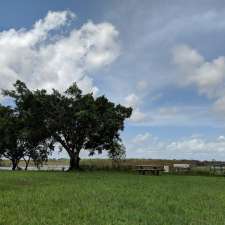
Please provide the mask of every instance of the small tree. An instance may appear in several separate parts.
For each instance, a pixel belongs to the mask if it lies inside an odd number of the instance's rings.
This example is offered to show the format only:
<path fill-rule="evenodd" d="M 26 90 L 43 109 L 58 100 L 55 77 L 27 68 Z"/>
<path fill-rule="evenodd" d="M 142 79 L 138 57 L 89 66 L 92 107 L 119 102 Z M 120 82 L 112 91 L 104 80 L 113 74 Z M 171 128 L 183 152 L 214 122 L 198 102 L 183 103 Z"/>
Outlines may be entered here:
<path fill-rule="evenodd" d="M 17 140 L 18 144 L 17 153 L 18 157 L 23 158 L 25 162 L 25 169 L 26 171 L 31 159 L 35 162 L 41 163 L 47 160 L 48 155 L 54 148 L 53 144 L 51 140 L 51 136 L 48 132 L 48 130 L 45 125 L 45 109 L 40 108 L 43 106 L 42 102 L 46 95 L 46 91 L 41 90 L 41 91 L 38 90 L 34 92 L 30 91 L 23 82 L 17 81 L 14 85 L 15 89 L 10 91 L 6 90 L 3 91 L 3 95 L 12 97 L 15 101 L 15 105 L 13 109 L 6 107 L 9 111 L 11 116 L 7 121 L 11 121 L 11 129 L 17 132 Z M 4 132 L 6 138 L 11 136 L 9 133 Z M 9 151 L 15 153 L 15 148 Z M 2 118 L 4 122 L 4 117 L 2 117 Z"/>
<path fill-rule="evenodd" d="M 29 144 L 25 147 L 26 149 L 23 158 L 23 159 L 25 163 L 25 170 L 27 170 L 31 160 L 33 161 L 35 166 L 38 168 L 42 165 L 43 165 L 43 162 L 47 162 L 48 161 L 48 157 L 54 149 L 54 146 L 52 142 L 44 141 L 43 143 L 39 143 L 39 145 L 35 146 L 30 146 L 28 141 L 27 143 Z"/>
<path fill-rule="evenodd" d="M 126 158 L 126 154 L 125 147 L 122 143 L 116 140 L 110 151 L 108 153 L 109 158 L 112 159 L 112 165 L 115 169 L 115 167 L 119 167 L 122 160 L 124 160 Z"/>
<path fill-rule="evenodd" d="M 12 161 L 12 170 L 15 170 L 18 166 L 18 164 L 20 160 L 24 155 L 23 143 L 21 141 L 21 133 L 22 123 L 19 117 L 14 110 L 8 107 L 2 106 L 0 104 L 0 155 Z"/>

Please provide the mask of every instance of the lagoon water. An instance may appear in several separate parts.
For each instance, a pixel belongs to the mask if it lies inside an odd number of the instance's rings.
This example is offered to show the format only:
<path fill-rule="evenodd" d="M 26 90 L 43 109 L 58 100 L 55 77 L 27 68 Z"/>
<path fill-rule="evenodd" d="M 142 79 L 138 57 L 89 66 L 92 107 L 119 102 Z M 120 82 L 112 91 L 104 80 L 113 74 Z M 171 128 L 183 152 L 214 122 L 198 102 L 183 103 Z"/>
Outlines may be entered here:
<path fill-rule="evenodd" d="M 41 169 L 36 168 L 38 167 L 28 167 L 28 170 L 31 171 L 39 171 L 37 170 L 44 171 L 61 171 L 66 170 L 64 171 L 68 170 L 68 166 L 67 165 L 63 166 L 64 165 L 51 166 L 45 165 L 39 168 Z M 10 167 L 0 167 L 0 170 L 12 170 L 12 168 Z M 23 170 L 26 168 L 24 167 L 19 167 Z"/>

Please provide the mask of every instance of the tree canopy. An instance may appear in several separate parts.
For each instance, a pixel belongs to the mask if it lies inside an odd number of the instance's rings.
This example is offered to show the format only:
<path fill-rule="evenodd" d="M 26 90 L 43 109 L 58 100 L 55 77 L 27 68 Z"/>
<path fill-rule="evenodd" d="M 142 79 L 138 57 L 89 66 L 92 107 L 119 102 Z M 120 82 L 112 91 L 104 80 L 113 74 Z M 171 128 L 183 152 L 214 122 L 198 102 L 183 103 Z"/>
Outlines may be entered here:
<path fill-rule="evenodd" d="M 15 102 L 15 108 L 3 107 L 2 110 L 6 115 L 14 112 L 22 123 L 22 136 L 24 141 L 23 146 L 26 150 L 26 154 L 36 155 L 38 149 L 40 154 L 40 145 L 45 147 L 46 150 L 41 151 L 46 153 L 47 149 L 53 149 L 53 143 L 59 143 L 67 152 L 70 158 L 70 170 L 79 169 L 80 151 L 88 151 L 91 156 L 97 152 L 101 154 L 103 150 L 108 151 L 110 158 L 115 158 L 120 156 L 124 150 L 120 136 L 120 132 L 124 129 L 124 121 L 131 116 L 132 110 L 119 104 L 117 105 L 110 101 L 104 96 L 94 98 L 93 94 L 82 94 L 82 92 L 74 82 L 63 94 L 54 89 L 50 94 L 45 90 L 37 90 L 33 91 L 29 90 L 23 82 L 17 81 L 14 85 L 14 90 L 5 90 L 2 94 L 12 97 Z M 1 115 L 0 127 L 4 125 L 5 117 Z M 12 127 L 20 125 L 13 124 Z M 31 153 L 35 150 L 35 154 Z"/>
<path fill-rule="evenodd" d="M 20 138 L 21 136 L 21 132 L 22 125 L 21 121 L 18 116 L 11 108 L 0 105 L 0 155 L 5 156 L 3 157 L 7 158 L 12 161 L 12 169 L 15 170 L 17 166 L 19 161 L 24 155 L 23 145 Z"/>

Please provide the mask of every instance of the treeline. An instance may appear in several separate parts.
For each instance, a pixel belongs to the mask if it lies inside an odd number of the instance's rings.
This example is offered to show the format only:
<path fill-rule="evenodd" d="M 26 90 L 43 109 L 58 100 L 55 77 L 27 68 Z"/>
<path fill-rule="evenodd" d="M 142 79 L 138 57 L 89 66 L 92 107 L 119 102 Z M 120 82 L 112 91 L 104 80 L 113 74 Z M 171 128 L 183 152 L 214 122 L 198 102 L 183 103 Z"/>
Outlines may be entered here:
<path fill-rule="evenodd" d="M 70 170 L 79 169 L 80 152 L 84 150 L 88 151 L 90 155 L 94 155 L 96 152 L 100 154 L 103 150 L 107 151 L 110 158 L 117 159 L 124 157 L 125 153 L 125 149 L 120 138 L 120 133 L 124 128 L 124 121 L 131 116 L 132 109 L 121 105 L 117 105 L 110 101 L 104 96 L 94 98 L 92 93 L 88 94 L 82 94 L 82 92 L 74 82 L 63 94 L 53 89 L 50 94 L 45 90 L 30 90 L 22 81 L 17 81 L 14 85 L 14 90 L 3 90 L 3 95 L 10 98 L 10 106 L 0 105 L 0 158 L 8 158 L 12 163 L 12 170 L 16 169 L 21 159 L 25 161 L 27 168 L 31 160 L 38 166 L 43 162 L 47 161 L 48 157 L 56 147 L 60 149 L 65 149 L 70 157 Z"/>

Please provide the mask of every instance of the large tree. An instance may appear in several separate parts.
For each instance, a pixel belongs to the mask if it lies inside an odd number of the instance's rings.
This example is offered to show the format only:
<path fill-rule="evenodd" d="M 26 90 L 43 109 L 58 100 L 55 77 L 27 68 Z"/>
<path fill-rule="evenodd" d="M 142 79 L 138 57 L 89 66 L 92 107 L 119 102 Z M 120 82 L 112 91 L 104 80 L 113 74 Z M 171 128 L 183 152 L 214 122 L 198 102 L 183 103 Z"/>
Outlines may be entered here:
<path fill-rule="evenodd" d="M 115 150 L 115 146 L 121 144 L 120 131 L 124 129 L 124 120 L 130 117 L 132 110 L 131 108 L 127 108 L 120 105 L 116 105 L 108 100 L 106 97 L 102 96 L 95 99 L 92 94 L 88 94 L 82 95 L 82 93 L 75 83 L 63 94 L 62 94 L 55 90 L 49 96 L 46 107 L 48 107 L 48 112 L 46 112 L 48 125 L 55 140 L 60 143 L 67 152 L 70 158 L 70 170 L 79 169 L 80 152 L 86 150 L 91 155 L 95 154 L 95 152 L 102 153 L 103 149 L 107 151 L 111 154 Z"/>
<path fill-rule="evenodd" d="M 19 81 L 15 85 L 15 90 L 6 92 L 4 93 L 14 98 L 18 109 L 31 119 L 32 126 L 41 131 L 40 136 L 46 135 L 46 138 L 53 138 L 55 142 L 60 143 L 62 147 L 66 150 L 70 158 L 70 170 L 79 169 L 80 152 L 84 150 L 89 151 L 90 156 L 96 152 L 100 153 L 104 150 L 108 151 L 109 155 L 113 155 L 113 151 L 119 151 L 114 147 L 123 145 L 120 138 L 120 133 L 124 128 L 124 121 L 131 116 L 132 109 L 120 105 L 116 105 L 108 100 L 104 95 L 94 99 L 93 94 L 82 94 L 82 92 L 75 83 L 66 90 L 64 94 L 54 89 L 52 93 L 48 93 L 44 90 L 31 91 L 27 89 L 26 85 Z"/>

